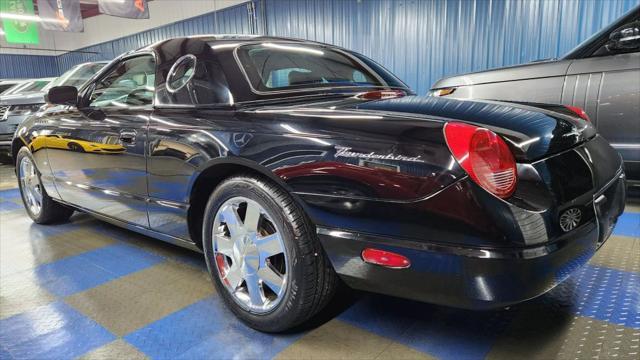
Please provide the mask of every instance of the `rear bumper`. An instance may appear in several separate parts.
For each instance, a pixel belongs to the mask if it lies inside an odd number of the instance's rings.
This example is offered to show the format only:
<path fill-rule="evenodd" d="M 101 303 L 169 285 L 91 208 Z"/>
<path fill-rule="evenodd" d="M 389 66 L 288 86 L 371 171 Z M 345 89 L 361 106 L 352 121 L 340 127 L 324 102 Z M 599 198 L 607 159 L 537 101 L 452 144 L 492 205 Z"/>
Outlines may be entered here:
<path fill-rule="evenodd" d="M 595 195 L 592 205 L 598 216 L 582 224 L 577 228 L 547 243 L 534 246 L 514 248 L 496 248 L 460 246 L 449 244 L 440 244 L 359 233 L 342 230 L 318 227 L 318 236 L 336 271 L 349 286 L 358 289 L 449 306 L 472 309 L 487 309 L 505 306 L 530 299 L 545 293 L 567 278 L 572 272 L 584 265 L 607 239 L 624 208 L 625 194 L 624 173 L 619 173 L 610 183 Z M 412 265 L 406 269 L 391 269 L 365 263 L 361 258 L 362 249 L 372 247 L 399 253 L 410 259 Z"/>

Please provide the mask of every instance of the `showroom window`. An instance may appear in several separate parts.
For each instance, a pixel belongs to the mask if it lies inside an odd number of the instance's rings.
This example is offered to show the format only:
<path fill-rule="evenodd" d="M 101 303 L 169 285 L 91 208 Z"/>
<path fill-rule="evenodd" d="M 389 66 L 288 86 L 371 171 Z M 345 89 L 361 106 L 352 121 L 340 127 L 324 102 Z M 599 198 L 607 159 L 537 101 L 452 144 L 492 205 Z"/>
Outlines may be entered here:
<path fill-rule="evenodd" d="M 153 102 L 155 78 L 155 62 L 152 56 L 141 56 L 122 61 L 113 69 L 97 84 L 92 93 L 90 99 L 90 106 L 95 107 L 109 107 L 142 106 L 151 105 Z"/>

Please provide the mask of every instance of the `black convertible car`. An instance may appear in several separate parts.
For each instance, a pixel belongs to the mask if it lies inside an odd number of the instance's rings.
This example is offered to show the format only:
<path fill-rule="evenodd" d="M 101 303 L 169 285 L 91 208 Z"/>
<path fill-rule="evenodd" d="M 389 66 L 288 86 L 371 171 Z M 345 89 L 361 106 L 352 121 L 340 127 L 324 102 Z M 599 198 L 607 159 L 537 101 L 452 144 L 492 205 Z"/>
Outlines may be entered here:
<path fill-rule="evenodd" d="M 12 147 L 26 212 L 39 224 L 65 221 L 76 209 L 159 239 L 204 252 L 214 284 L 232 311 L 251 326 L 264 331 L 284 331 L 310 318 L 328 303 L 340 279 L 351 287 L 462 308 L 485 309 L 517 303 L 547 292 L 588 260 L 609 235 L 625 205 L 625 178 L 620 157 L 596 131 L 580 109 L 555 105 L 460 100 L 417 96 L 392 74 L 368 58 L 348 50 L 314 42 L 268 37 L 214 35 L 166 40 L 118 57 L 83 87 L 54 87 L 48 93 L 49 106 L 29 119 L 17 130 Z"/>

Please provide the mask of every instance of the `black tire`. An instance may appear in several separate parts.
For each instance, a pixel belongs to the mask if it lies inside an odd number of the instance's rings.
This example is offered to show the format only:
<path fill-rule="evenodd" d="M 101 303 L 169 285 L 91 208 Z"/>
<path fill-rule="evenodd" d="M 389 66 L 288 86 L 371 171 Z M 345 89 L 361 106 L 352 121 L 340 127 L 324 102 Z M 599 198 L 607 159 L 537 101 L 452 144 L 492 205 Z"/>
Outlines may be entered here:
<path fill-rule="evenodd" d="M 71 151 L 82 153 L 86 152 L 85 151 L 84 148 L 80 145 L 76 143 L 70 143 L 69 142 L 68 147 Z"/>
<path fill-rule="evenodd" d="M 325 307 L 336 291 L 338 279 L 314 232 L 314 228 L 304 212 L 286 191 L 269 181 L 250 175 L 242 175 L 228 178 L 219 185 L 211 195 L 205 210 L 203 229 L 203 246 L 208 269 L 217 291 L 234 314 L 249 326 L 257 330 L 267 332 L 281 332 L 294 327 L 308 320 Z M 227 200 L 239 196 L 250 199 L 260 204 L 282 228 L 281 233 L 289 263 L 286 276 L 288 284 L 279 303 L 267 313 L 257 314 L 244 309 L 236 302 L 219 277 L 213 249 L 213 228 L 217 211 Z"/>
<path fill-rule="evenodd" d="M 16 159 L 16 174 L 18 177 L 20 191 L 24 206 L 27 213 L 36 224 L 48 224 L 67 221 L 70 218 L 74 211 L 73 209 L 57 202 L 50 197 L 42 185 L 40 173 L 35 165 L 36 164 L 34 159 L 27 147 L 22 147 L 18 153 Z M 37 177 L 42 193 L 42 198 L 40 213 L 34 213 L 27 204 L 25 190 L 23 187 L 23 183 L 20 179 L 20 165 L 25 157 L 29 159 L 34 165 Z"/>

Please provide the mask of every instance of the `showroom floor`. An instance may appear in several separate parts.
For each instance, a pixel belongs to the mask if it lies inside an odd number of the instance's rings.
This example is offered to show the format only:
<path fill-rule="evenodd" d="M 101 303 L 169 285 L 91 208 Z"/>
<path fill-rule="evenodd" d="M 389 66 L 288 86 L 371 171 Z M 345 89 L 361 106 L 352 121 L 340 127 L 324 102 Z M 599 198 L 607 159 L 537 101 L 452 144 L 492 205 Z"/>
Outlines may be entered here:
<path fill-rule="evenodd" d="M 493 312 L 470 312 L 375 295 L 344 293 L 317 322 L 321 326 L 283 335 L 267 335 L 252 330 L 241 324 L 223 307 L 210 282 L 200 255 L 106 224 L 83 214 L 75 214 L 69 223 L 55 226 L 34 225 L 23 211 L 12 169 L 3 165 L 0 169 L 0 359 L 85 358 L 297 358 L 450 358 L 512 358 L 523 356 L 545 359 L 556 358 L 638 358 L 640 345 L 640 205 L 631 203 L 620 220 L 613 236 L 588 265 L 550 293 L 528 303 Z"/>

